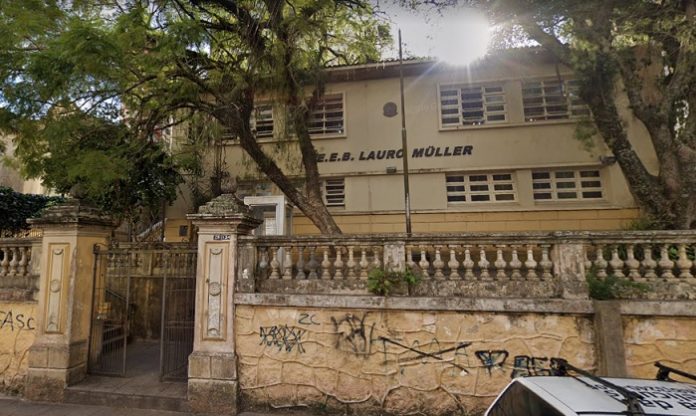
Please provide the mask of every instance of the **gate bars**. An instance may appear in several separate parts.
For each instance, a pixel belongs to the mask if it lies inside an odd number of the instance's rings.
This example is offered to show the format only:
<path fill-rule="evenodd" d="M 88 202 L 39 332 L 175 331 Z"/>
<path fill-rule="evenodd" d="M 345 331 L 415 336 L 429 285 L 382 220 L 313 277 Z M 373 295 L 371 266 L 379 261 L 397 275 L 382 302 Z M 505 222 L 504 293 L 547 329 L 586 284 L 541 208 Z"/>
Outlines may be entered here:
<path fill-rule="evenodd" d="M 142 305 L 158 294 L 161 299 L 161 314 L 159 322 L 159 376 L 161 380 L 186 380 L 188 356 L 192 351 L 195 297 L 196 258 L 198 252 L 188 244 L 171 244 L 153 243 L 143 244 L 121 243 L 107 247 L 95 247 L 94 288 L 89 349 L 89 371 L 93 374 L 125 376 L 127 371 L 128 346 L 138 334 L 133 322 L 141 310 L 146 311 L 154 305 Z M 144 316 L 138 316 L 142 322 Z"/>

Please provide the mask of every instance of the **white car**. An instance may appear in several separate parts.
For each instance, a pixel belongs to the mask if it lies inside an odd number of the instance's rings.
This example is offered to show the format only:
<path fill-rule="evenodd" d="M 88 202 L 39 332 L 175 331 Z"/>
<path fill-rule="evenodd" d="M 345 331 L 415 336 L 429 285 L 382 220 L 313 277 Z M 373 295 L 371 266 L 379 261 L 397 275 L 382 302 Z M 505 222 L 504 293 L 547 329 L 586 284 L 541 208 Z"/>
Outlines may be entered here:
<path fill-rule="evenodd" d="M 595 416 L 618 415 L 645 415 L 696 416 L 696 385 L 679 382 L 640 379 L 604 378 L 589 376 L 574 377 L 566 375 L 562 376 L 540 376 L 515 378 L 500 394 L 486 412 L 484 416 Z"/>

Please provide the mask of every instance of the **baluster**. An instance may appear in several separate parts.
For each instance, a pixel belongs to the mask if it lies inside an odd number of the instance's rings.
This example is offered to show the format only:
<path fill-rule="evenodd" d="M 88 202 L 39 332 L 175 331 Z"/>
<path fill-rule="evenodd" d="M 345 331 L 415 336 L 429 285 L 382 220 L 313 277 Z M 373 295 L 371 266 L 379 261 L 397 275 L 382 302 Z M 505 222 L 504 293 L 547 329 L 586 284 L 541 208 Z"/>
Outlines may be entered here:
<path fill-rule="evenodd" d="M 464 268 L 464 278 L 467 280 L 471 280 L 475 279 L 475 274 L 474 276 L 473 268 L 475 264 L 471 257 L 470 246 L 465 244 L 464 249 L 464 259 L 462 265 Z"/>
<path fill-rule="evenodd" d="M 449 277 L 453 280 L 457 280 L 462 279 L 458 272 L 459 264 L 456 258 L 456 246 L 450 244 L 449 248 L 450 258 L 448 264 L 449 270 L 450 268 L 450 273 Z"/>
<path fill-rule="evenodd" d="M 599 279 L 604 279 L 608 276 L 607 271 L 608 262 L 604 259 L 604 245 L 596 245 L 596 256 L 594 264 L 597 270 L 596 275 Z"/>
<path fill-rule="evenodd" d="M 444 275 L 442 271 L 443 267 L 444 267 L 444 263 L 441 258 L 441 254 L 440 252 L 441 246 L 435 246 L 435 258 L 433 262 L 434 272 L 434 278 L 438 280 L 444 280 Z"/>
<path fill-rule="evenodd" d="M 391 270 L 396 263 L 393 260 L 391 256 L 389 251 L 385 248 L 383 252 L 384 260 L 384 269 L 387 270 Z"/>
<path fill-rule="evenodd" d="M 416 263 L 413 259 L 412 247 L 411 249 L 410 245 L 407 249 L 406 264 L 409 269 L 413 271 L 416 267 Z"/>
<path fill-rule="evenodd" d="M 17 254 L 17 248 L 12 246 L 11 250 L 12 254 L 11 259 L 9 265 L 9 271 L 8 275 L 11 276 L 15 276 L 17 273 L 17 267 L 18 263 Z"/>
<path fill-rule="evenodd" d="M 507 277 L 505 270 L 507 264 L 503 256 L 503 251 L 504 245 L 497 245 L 496 248 L 496 259 L 494 263 L 496 270 L 496 279 L 506 279 Z"/>
<path fill-rule="evenodd" d="M 655 280 L 657 277 L 655 270 L 657 263 L 652 257 L 652 248 L 650 245 L 646 245 L 643 247 L 644 259 L 642 265 L 644 269 L 644 277 L 648 280 Z"/>
<path fill-rule="evenodd" d="M 550 247 L 549 245 L 541 245 L 542 253 L 542 257 L 539 263 L 542 269 L 542 279 L 551 279 L 553 276 L 551 271 L 553 264 L 549 257 L 549 253 Z"/>
<path fill-rule="evenodd" d="M 7 276 L 8 272 L 9 260 L 9 249 L 6 247 L 0 248 L 2 252 L 3 258 L 1 262 L 0 263 L 0 276 Z"/>
<path fill-rule="evenodd" d="M 298 280 L 302 280 L 306 279 L 306 275 L 304 269 L 305 265 L 304 260 L 304 247 L 302 246 L 298 246 L 298 260 L 296 265 L 297 269 L 297 273 L 296 278 Z"/>
<path fill-rule="evenodd" d="M 511 278 L 513 279 L 520 280 L 522 276 L 520 270 L 522 266 L 522 262 L 519 260 L 518 255 L 517 246 L 511 246 L 512 249 L 511 260 L 509 264 L 511 269 Z"/>
<path fill-rule="evenodd" d="M 686 244 L 679 244 L 678 248 L 679 258 L 677 264 L 680 270 L 679 279 L 689 279 L 693 278 L 693 276 L 690 271 L 690 270 L 693 265 L 693 261 L 689 260 L 687 256 L 686 249 Z"/>
<path fill-rule="evenodd" d="M 263 247 L 259 248 L 260 253 L 259 256 L 260 257 L 259 262 L 259 268 L 262 276 L 266 277 L 266 276 L 268 272 L 267 270 L 269 266 L 269 262 L 267 249 L 266 247 Z"/>
<path fill-rule="evenodd" d="M 373 260 L 372 264 L 373 268 L 379 269 L 381 266 L 380 254 L 379 247 L 374 247 L 373 250 Z"/>
<path fill-rule="evenodd" d="M 336 259 L 334 262 L 334 279 L 342 280 L 344 278 L 343 269 L 344 263 L 341 258 L 342 254 L 342 247 L 335 247 L 336 255 Z"/>
<path fill-rule="evenodd" d="M 323 251 L 323 261 L 321 262 L 322 272 L 321 279 L 326 280 L 330 280 L 331 278 L 330 269 L 331 263 L 329 260 L 329 248 L 330 247 L 326 246 Z"/>
<path fill-rule="evenodd" d="M 19 276 L 24 276 L 27 274 L 28 254 L 28 250 L 30 250 L 26 247 L 21 247 L 20 250 L 21 255 L 18 267 L 18 272 Z"/>
<path fill-rule="evenodd" d="M 284 248 L 285 256 L 283 267 L 284 270 L 282 278 L 285 280 L 291 280 L 292 278 L 292 263 L 291 250 L 291 246 L 288 246 Z"/>
<path fill-rule="evenodd" d="M 611 249 L 611 254 L 612 256 L 610 262 L 609 260 L 609 264 L 612 270 L 612 274 L 618 278 L 623 278 L 626 276 L 623 272 L 624 262 L 619 256 L 618 249 L 618 245 L 613 245 Z"/>
<path fill-rule="evenodd" d="M 354 259 L 354 247 L 349 245 L 348 250 L 348 260 L 346 264 L 347 268 L 347 278 L 353 280 L 356 278 L 355 267 L 356 267 L 356 263 Z"/>
<path fill-rule="evenodd" d="M 533 250 L 534 249 L 533 245 L 527 245 L 527 252 L 526 256 L 525 265 L 527 272 L 526 276 L 527 280 L 537 280 L 538 276 L 536 270 L 538 264 L 535 260 Z"/>
<path fill-rule="evenodd" d="M 279 269 L 280 264 L 278 258 L 277 259 L 278 252 L 278 248 L 276 247 L 270 247 L 272 251 L 272 259 L 270 263 L 271 269 L 271 273 L 269 277 L 271 279 L 278 279 L 280 278 Z"/>
<path fill-rule="evenodd" d="M 427 259 L 426 250 L 424 246 L 421 246 L 420 249 L 421 255 L 419 263 L 419 266 L 422 272 L 422 276 L 425 280 L 429 278 L 429 263 Z"/>
<path fill-rule="evenodd" d="M 661 248 L 660 253 L 661 255 L 658 264 L 661 270 L 661 278 L 668 280 L 673 280 L 675 277 L 672 271 L 674 266 L 674 262 L 669 259 L 669 244 L 664 244 Z"/>
<path fill-rule="evenodd" d="M 627 245 L 627 258 L 625 263 L 628 268 L 628 274 L 629 278 L 635 281 L 642 280 L 642 277 L 639 270 L 640 265 L 639 261 L 635 259 L 634 249 L 634 245 Z"/>
<path fill-rule="evenodd" d="M 310 253 L 308 265 L 308 272 L 309 270 L 308 279 L 312 280 L 317 279 L 318 279 L 317 268 L 318 270 L 318 263 L 316 259 L 316 251 L 317 247 L 315 246 L 311 246 L 310 249 Z"/>
<path fill-rule="evenodd" d="M 586 270 L 590 270 L 592 267 L 592 263 L 590 259 L 588 254 L 590 246 L 584 244 L 583 249 L 583 256 L 584 266 Z"/>
<path fill-rule="evenodd" d="M 366 251 L 367 251 L 365 247 L 361 247 L 361 258 L 359 264 L 361 269 L 360 272 L 360 279 L 365 280 L 369 279 L 368 278 L 368 271 L 369 263 L 368 263 Z"/>
<path fill-rule="evenodd" d="M 489 270 L 490 262 L 486 258 L 485 246 L 480 246 L 480 256 L 478 264 L 480 271 L 480 277 L 482 281 L 491 280 Z"/>

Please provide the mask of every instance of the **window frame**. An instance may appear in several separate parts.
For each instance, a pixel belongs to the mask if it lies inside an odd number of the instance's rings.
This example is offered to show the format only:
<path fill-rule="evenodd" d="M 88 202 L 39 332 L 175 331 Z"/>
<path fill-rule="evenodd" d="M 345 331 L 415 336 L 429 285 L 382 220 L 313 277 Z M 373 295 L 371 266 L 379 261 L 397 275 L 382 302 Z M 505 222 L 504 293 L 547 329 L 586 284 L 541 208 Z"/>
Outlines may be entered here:
<path fill-rule="evenodd" d="M 448 207 L 454 207 L 477 206 L 487 204 L 519 204 L 519 200 L 516 171 L 511 170 L 509 171 L 477 172 L 445 172 L 445 191 Z M 471 176 L 481 176 L 486 175 L 485 185 L 488 187 L 488 191 L 471 190 L 472 183 Z M 490 199 L 481 201 L 476 200 L 472 200 L 472 196 L 477 196 L 479 195 L 488 195 Z M 496 195 L 508 195 L 512 193 L 513 199 L 500 200 L 496 199 Z M 495 175 L 509 175 L 511 179 L 496 181 L 494 178 Z M 496 190 L 494 185 L 511 185 L 512 189 Z M 458 196 L 465 196 L 465 201 L 453 201 L 449 198 Z M 448 178 L 458 176 L 462 176 L 464 181 L 449 181 Z M 456 187 L 464 187 L 463 191 L 449 190 L 449 187 Z M 474 181 L 473 185 L 484 185 L 484 181 Z"/>
<path fill-rule="evenodd" d="M 274 103 L 271 101 L 262 101 L 255 104 L 252 113 L 252 117 L 250 121 L 251 126 L 255 133 L 257 141 L 261 139 L 264 140 L 271 139 L 275 138 L 276 128 L 276 109 Z M 259 135 L 258 128 L 257 114 L 260 114 L 259 108 L 267 106 L 270 110 L 270 123 L 271 127 L 270 134 Z"/>
<path fill-rule="evenodd" d="M 505 125 L 510 123 L 509 104 L 509 99 L 505 81 L 490 81 L 492 82 L 474 83 L 470 84 L 464 83 L 440 83 L 437 85 L 438 117 L 438 122 L 440 130 L 457 130 L 483 128 L 493 126 Z M 463 124 L 462 90 L 467 89 L 478 88 L 482 89 L 481 99 L 483 115 L 482 116 L 483 122 L 479 124 Z M 443 111 L 443 90 L 452 90 L 455 89 L 458 91 L 457 98 L 457 116 L 459 120 L 456 125 L 452 123 L 444 124 L 443 121 L 444 116 Z M 493 87 L 502 89 L 500 93 L 490 93 L 494 96 L 501 96 L 503 109 L 496 111 L 491 110 L 492 115 L 504 115 L 504 120 L 487 120 L 488 114 L 485 88 L 493 88 Z M 498 103 L 490 103 L 490 105 L 495 105 Z"/>
<path fill-rule="evenodd" d="M 329 96 L 341 96 L 342 126 L 342 130 L 340 133 L 334 132 L 321 132 L 317 133 L 315 132 L 311 132 L 308 124 L 308 128 L 309 134 L 312 139 L 317 138 L 326 138 L 347 137 L 347 121 L 346 100 L 346 96 L 345 92 L 341 91 L 331 91 L 323 94 L 321 98 L 322 100 Z M 324 115 L 326 112 L 324 109 Z M 325 124 L 324 129 L 325 131 Z"/>
<path fill-rule="evenodd" d="M 576 94 L 577 88 L 572 85 L 580 81 L 573 78 L 565 78 L 561 79 L 557 78 L 543 77 L 545 78 L 532 78 L 520 80 L 520 94 L 522 102 L 522 119 L 524 124 L 529 124 L 567 122 L 580 119 L 584 117 L 591 117 L 591 113 L 587 104 L 583 102 Z M 560 83 L 563 87 L 563 95 L 565 99 L 562 104 L 555 105 L 565 105 L 566 111 L 562 116 L 550 115 L 547 108 L 554 105 L 547 102 L 546 83 Z M 542 98 L 543 104 L 530 108 L 543 108 L 543 115 L 537 116 L 542 118 L 528 117 L 526 111 L 528 107 L 525 103 L 525 99 Z M 531 88 L 524 85 L 533 83 L 540 83 L 541 95 L 530 97 L 525 97 L 525 90 Z M 580 114 L 574 114 L 574 111 L 580 111 Z"/>
<path fill-rule="evenodd" d="M 324 204 L 327 208 L 336 209 L 346 209 L 346 190 L 345 177 L 330 177 L 328 178 L 323 178 L 321 181 L 321 186 L 322 200 Z M 339 204 L 329 203 L 328 193 L 329 195 L 328 188 L 330 181 L 341 181 L 342 189 L 342 193 L 338 194 L 342 196 L 341 203 Z"/>
<path fill-rule="evenodd" d="M 602 167 L 594 166 L 587 167 L 574 167 L 546 168 L 530 169 L 532 187 L 531 192 L 533 200 L 535 204 L 577 203 L 590 203 L 603 202 L 607 201 L 606 179 Z M 556 172 L 568 172 L 573 171 L 573 178 L 560 178 L 556 177 Z M 565 193 L 575 192 L 576 198 L 559 198 L 558 193 Z M 583 192 L 601 192 L 601 197 L 583 197 Z M 583 187 L 582 181 L 589 182 L 599 181 L 599 187 L 593 186 Z M 558 187 L 557 182 L 566 183 L 574 183 L 575 187 L 571 188 Z M 537 199 L 536 194 L 550 193 L 552 198 Z M 540 188 L 536 189 L 533 185 L 541 183 L 550 183 L 549 188 Z M 540 173 L 549 173 L 549 178 L 534 178 L 534 175 Z M 597 171 L 597 176 L 582 176 L 582 172 L 592 172 Z"/>

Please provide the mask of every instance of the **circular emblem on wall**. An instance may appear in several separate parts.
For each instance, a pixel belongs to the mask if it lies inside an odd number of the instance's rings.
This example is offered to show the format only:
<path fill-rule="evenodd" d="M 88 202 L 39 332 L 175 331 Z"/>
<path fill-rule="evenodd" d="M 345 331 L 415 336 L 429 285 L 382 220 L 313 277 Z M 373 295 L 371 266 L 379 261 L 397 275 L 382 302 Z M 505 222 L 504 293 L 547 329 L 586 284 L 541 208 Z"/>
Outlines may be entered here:
<path fill-rule="evenodd" d="M 397 109 L 397 105 L 393 102 L 387 102 L 383 107 L 383 115 L 390 118 L 396 116 L 398 113 Z"/>
<path fill-rule="evenodd" d="M 214 296 L 218 296 L 221 292 L 221 287 L 220 283 L 214 282 L 213 282 L 209 284 L 209 293 Z"/>
<path fill-rule="evenodd" d="M 50 291 L 56 293 L 54 292 L 58 292 L 60 289 L 60 281 L 57 279 L 53 279 L 50 283 Z"/>

